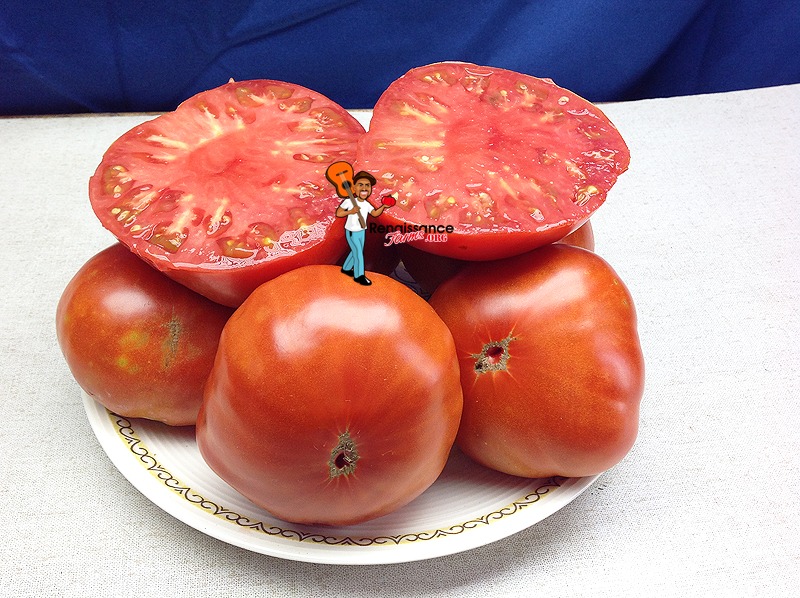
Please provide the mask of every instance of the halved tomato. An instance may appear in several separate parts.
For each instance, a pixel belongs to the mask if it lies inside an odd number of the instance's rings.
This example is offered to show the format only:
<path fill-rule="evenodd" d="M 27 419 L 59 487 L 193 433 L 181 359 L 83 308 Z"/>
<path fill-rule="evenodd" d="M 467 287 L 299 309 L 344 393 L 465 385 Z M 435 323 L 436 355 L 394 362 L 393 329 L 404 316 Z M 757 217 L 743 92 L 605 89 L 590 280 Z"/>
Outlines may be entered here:
<path fill-rule="evenodd" d="M 342 107 L 318 93 L 295 84 L 266 80 L 232 82 L 189 98 L 175 110 L 136 127 L 112 143 L 90 181 L 89 192 L 94 211 L 106 228 L 138 255 L 175 280 L 220 303 L 236 307 L 261 283 L 298 266 L 316 263 L 334 263 L 346 249 L 342 224 L 336 222 L 335 211 L 340 201 L 324 175 L 327 165 L 336 160 L 354 160 L 357 139 L 365 132 L 361 124 Z"/>
<path fill-rule="evenodd" d="M 397 205 L 383 213 L 381 222 L 390 225 L 452 225 L 445 243 L 426 244 L 425 251 L 465 260 L 485 260 L 512 256 L 561 239 L 586 221 L 601 204 L 619 175 L 627 169 L 630 155 L 622 136 L 601 110 L 588 101 L 546 80 L 506 70 L 465 63 L 438 63 L 413 69 L 390 85 L 375 106 L 368 133 L 359 141 L 355 168 L 373 173 L 381 187 L 398 194 Z M 421 247 L 422 240 L 411 244 Z"/>

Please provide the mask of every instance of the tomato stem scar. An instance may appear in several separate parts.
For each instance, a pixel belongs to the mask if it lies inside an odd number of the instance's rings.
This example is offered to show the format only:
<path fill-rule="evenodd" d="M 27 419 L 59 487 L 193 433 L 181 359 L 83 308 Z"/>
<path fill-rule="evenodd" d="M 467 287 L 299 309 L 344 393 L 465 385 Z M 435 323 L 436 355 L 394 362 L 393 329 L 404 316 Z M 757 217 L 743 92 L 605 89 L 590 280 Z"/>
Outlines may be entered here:
<path fill-rule="evenodd" d="M 328 463 L 329 467 L 329 475 L 331 479 L 341 475 L 348 475 L 355 471 L 356 463 L 359 457 L 355 442 L 350 435 L 348 430 L 339 435 L 337 445 L 332 449 L 330 459 Z"/>
<path fill-rule="evenodd" d="M 501 341 L 491 341 L 485 344 L 480 354 L 472 354 L 471 356 L 475 361 L 474 369 L 477 374 L 481 374 L 490 371 L 506 370 L 510 353 L 508 349 L 510 342 L 516 339 L 510 335 Z"/>

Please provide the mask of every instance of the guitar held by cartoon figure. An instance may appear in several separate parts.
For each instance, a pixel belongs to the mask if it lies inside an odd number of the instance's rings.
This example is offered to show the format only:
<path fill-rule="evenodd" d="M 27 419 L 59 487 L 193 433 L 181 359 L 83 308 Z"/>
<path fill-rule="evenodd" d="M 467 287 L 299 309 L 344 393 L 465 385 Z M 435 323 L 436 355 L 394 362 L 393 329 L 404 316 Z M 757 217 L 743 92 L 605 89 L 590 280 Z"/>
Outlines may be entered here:
<path fill-rule="evenodd" d="M 356 200 L 352 193 L 354 170 L 348 162 L 342 161 L 331 163 L 326 172 L 326 178 L 333 184 L 336 189 L 338 196 L 342 198 L 349 198 L 352 202 L 357 214 L 359 222 L 362 228 L 366 229 L 366 224 L 359 208 Z"/>

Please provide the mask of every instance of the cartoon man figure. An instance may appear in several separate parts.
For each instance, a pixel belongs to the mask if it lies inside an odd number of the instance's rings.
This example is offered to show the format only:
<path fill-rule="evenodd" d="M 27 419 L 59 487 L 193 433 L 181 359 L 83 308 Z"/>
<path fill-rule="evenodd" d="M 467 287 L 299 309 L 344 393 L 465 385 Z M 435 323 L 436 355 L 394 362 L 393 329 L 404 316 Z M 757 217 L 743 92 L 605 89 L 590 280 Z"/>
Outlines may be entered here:
<path fill-rule="evenodd" d="M 353 176 L 352 194 L 353 200 L 349 197 L 344 199 L 337 209 L 336 216 L 345 219 L 345 233 L 350 252 L 342 267 L 342 272 L 353 277 L 356 282 L 365 286 L 373 284 L 365 275 L 364 256 L 364 248 L 368 216 L 379 217 L 387 207 L 385 203 L 376 209 L 368 200 L 376 181 L 372 175 L 364 171 L 360 171 Z"/>

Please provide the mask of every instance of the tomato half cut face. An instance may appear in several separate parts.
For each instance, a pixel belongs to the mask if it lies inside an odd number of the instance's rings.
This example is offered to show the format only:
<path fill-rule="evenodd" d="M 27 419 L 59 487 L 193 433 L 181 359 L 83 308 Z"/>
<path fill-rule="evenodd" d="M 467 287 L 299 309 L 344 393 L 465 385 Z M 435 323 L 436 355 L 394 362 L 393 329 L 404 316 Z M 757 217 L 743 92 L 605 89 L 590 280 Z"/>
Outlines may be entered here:
<path fill-rule="evenodd" d="M 345 248 L 342 227 L 335 225 L 335 211 L 340 201 L 324 175 L 327 165 L 336 160 L 354 160 L 357 138 L 365 132 L 361 124 L 342 107 L 318 93 L 294 84 L 265 80 L 232 82 L 189 98 L 174 111 L 131 129 L 111 145 L 89 183 L 91 205 L 104 226 L 139 256 L 174 279 L 220 303 L 236 306 L 260 283 L 303 264 L 335 262 Z"/>
<path fill-rule="evenodd" d="M 393 225 L 452 225 L 447 243 L 412 243 L 427 252 L 468 260 L 484 260 L 512 256 L 557 240 L 581 226 L 604 201 L 616 178 L 629 167 L 629 150 L 617 129 L 595 105 L 548 80 L 506 70 L 465 63 L 438 63 L 413 69 L 390 85 L 375 106 L 368 133 L 359 140 L 355 169 L 372 172 L 383 190 L 398 193 L 397 205 L 382 214 L 383 223 Z"/>

